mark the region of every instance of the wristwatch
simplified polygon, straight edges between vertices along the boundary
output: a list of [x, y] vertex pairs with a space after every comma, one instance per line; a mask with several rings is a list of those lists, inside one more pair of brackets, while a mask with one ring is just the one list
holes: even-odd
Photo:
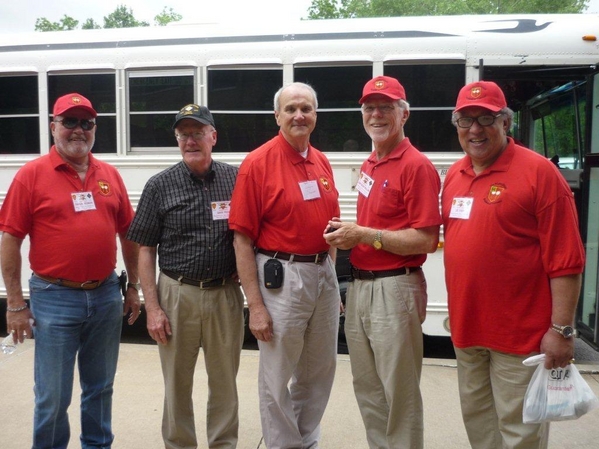
[[375, 250], [379, 250], [383, 248], [382, 239], [382, 231], [380, 230], [379, 229], [376, 233], [372, 246], [373, 246]]
[[576, 337], [577, 333], [575, 329], [572, 326], [566, 325], [563, 326], [555, 324], [552, 324], [551, 329], [562, 335], [563, 337], [567, 339], [572, 337]]
[[128, 282], [127, 285], [127, 289], [129, 288], [133, 288], [139, 292], [141, 288], [141, 286], [139, 282], [138, 283], [134, 283]]

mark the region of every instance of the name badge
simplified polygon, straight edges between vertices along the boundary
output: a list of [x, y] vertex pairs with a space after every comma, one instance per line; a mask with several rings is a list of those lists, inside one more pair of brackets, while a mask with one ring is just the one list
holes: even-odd
[[473, 202], [473, 197], [457, 197], [453, 199], [449, 217], [452, 218], [465, 219], [469, 219], [472, 208]]
[[212, 216], [213, 220], [226, 220], [229, 218], [230, 208], [230, 201], [217, 201], [211, 202]]
[[320, 198], [320, 194], [318, 186], [316, 180], [309, 180], [311, 181], [300, 182], [299, 184], [302, 194], [304, 200], [311, 200], [315, 199]]
[[363, 172], [361, 172], [356, 188], [357, 188], [358, 192], [367, 198], [374, 184], [375, 180]]
[[71, 194], [75, 212], [79, 212], [91, 210], [96, 210], [95, 202], [94, 201], [92, 192], [77, 192]]

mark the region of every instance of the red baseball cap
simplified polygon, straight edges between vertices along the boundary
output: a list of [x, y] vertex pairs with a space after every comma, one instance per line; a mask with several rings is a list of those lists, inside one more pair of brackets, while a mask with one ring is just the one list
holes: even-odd
[[54, 105], [53, 112], [54, 117], [61, 115], [72, 109], [78, 108], [83, 109], [90, 113], [93, 117], [97, 117], [97, 113], [92, 106], [91, 102], [85, 97], [77, 93], [71, 93], [60, 97], [57, 99]]
[[467, 107], [474, 106], [482, 107], [496, 113], [508, 106], [503, 92], [497, 84], [493, 82], [481, 81], [477, 81], [469, 84], [463, 87], [460, 91], [457, 99], [457, 103], [454, 112], [457, 112], [462, 109]]
[[363, 94], [359, 101], [362, 105], [371, 95], [380, 94], [385, 96], [393, 100], [406, 100], [405, 90], [398, 80], [394, 78], [386, 76], [377, 76], [366, 83], [363, 89]]

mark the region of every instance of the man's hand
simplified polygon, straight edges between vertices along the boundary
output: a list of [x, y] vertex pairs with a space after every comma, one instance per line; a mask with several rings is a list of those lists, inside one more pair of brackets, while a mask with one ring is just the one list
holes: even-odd
[[127, 321], [129, 325], [133, 325], [141, 313], [141, 302], [139, 297], [139, 293], [136, 289], [132, 288], [127, 288], [126, 293], [124, 307], [123, 316], [127, 316], [129, 314]]
[[546, 357], [544, 365], [546, 369], [549, 369], [561, 367], [562, 368], [567, 366], [573, 360], [574, 352], [574, 337], [565, 339], [563, 336], [551, 329], [548, 329], [541, 342], [541, 353], [544, 353]]
[[249, 328], [253, 335], [259, 340], [267, 342], [271, 340], [273, 336], [273, 324], [272, 319], [266, 308], [262, 304], [261, 306], [257, 306], [250, 309], [250, 315]]
[[149, 334], [153, 340], [160, 344], [166, 344], [168, 341], [168, 337], [172, 335], [169, 319], [160, 307], [154, 307], [148, 308], [146, 305], [147, 319], [147, 327]]

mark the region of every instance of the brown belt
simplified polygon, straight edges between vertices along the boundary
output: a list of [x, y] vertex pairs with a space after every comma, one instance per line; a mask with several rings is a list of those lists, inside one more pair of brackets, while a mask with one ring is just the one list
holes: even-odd
[[397, 269], [391, 270], [370, 271], [364, 270], [360, 270], [352, 267], [351, 271], [351, 275], [353, 279], [366, 280], [372, 280], [378, 278], [390, 277], [408, 274], [412, 272], [421, 270], [421, 267], [405, 267]]
[[309, 255], [300, 255], [287, 253], [283, 252], [273, 251], [258, 249], [257, 252], [272, 257], [279, 259], [288, 261], [303, 262], [310, 262], [320, 264], [326, 259], [329, 253], [327, 251], [315, 254]]
[[162, 273], [172, 279], [182, 283], [199, 287], [201, 289], [206, 289], [223, 286], [226, 284], [226, 278], [220, 278], [202, 281], [189, 278], [183, 276], [169, 270], [161, 269]]
[[101, 280], [93, 280], [82, 282], [71, 281], [69, 280], [40, 275], [36, 273], [34, 273], [35, 276], [49, 283], [70, 288], [74, 289], [91, 290], [95, 289], [101, 286], [108, 278]]

